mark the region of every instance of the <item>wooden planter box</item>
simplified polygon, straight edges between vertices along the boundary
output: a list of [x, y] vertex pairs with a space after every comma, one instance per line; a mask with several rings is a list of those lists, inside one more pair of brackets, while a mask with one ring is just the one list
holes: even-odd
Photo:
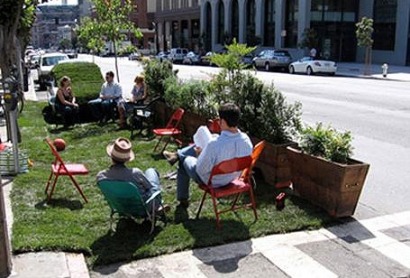
[[[291, 142], [284, 144], [274, 144], [267, 142], [267, 143], [256, 164], [256, 168], [260, 169], [265, 181], [270, 185], [274, 185], [279, 182], [289, 181], [291, 178], [291, 169], [288, 157], [287, 156], [287, 147], [297, 147], [297, 143]], [[253, 145], [256, 145], [260, 140], [259, 138], [251, 137]]]
[[329, 161], [324, 159], [306, 154], [295, 148], [289, 147], [287, 149], [289, 159], [291, 166], [293, 187], [296, 194], [312, 203], [325, 209], [332, 217], [341, 217], [350, 216], [354, 214], [370, 165], [356, 160], [350, 159], [346, 165]]

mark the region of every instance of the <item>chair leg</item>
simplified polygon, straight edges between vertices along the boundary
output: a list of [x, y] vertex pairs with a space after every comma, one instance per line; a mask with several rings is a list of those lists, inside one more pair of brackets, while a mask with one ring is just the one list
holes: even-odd
[[160, 137], [155, 147], [154, 146], [154, 151], [155, 153], [157, 149], [163, 138], [163, 136], [160, 136]]
[[197, 212], [196, 219], [198, 219], [201, 211], [202, 209], [203, 204], [205, 200], [207, 193], [208, 192], [204, 192], [203, 196], [202, 197], [200, 205]]
[[220, 229], [221, 228], [220, 223], [219, 213], [217, 209], [217, 204], [215, 199], [214, 196], [211, 195], [213, 205], [215, 214], [216, 216], [216, 225], [217, 229]]
[[51, 172], [49, 178], [48, 178], [45, 190], [45, 194], [49, 193], [48, 192], [48, 189], [50, 185], [51, 180], [53, 175], [53, 171], [51, 169]]
[[252, 208], [254, 212], [255, 220], [255, 222], [258, 218], [256, 208], [256, 204], [253, 191], [252, 188], [252, 186], [249, 191], [250, 196], [251, 200]]
[[88, 200], [87, 199], [83, 193], [83, 192], [75, 179], [72, 175], [69, 175], [70, 178], [74, 185], [77, 189], [83, 198], [86, 203], [88, 203]]
[[166, 139], [166, 142], [164, 146], [161, 151], [161, 154], [163, 152], [169, 143], [171, 139], [172, 138], [168, 136]]
[[48, 203], [50, 201], [52, 196], [55, 189], [56, 184], [59, 176], [60, 175], [56, 174], [52, 185], [51, 188], [51, 190], [49, 194], [46, 195], [48, 195], [47, 200]]

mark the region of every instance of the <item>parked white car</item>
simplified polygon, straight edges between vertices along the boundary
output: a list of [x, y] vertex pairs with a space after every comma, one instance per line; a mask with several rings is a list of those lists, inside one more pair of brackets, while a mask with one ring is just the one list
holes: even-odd
[[294, 73], [305, 73], [308, 75], [312, 75], [318, 73], [323, 73], [331, 75], [335, 75], [335, 74], [337, 70], [337, 66], [336, 62], [327, 60], [318, 60], [311, 57], [303, 57], [303, 58], [297, 61], [293, 62], [289, 65], [289, 73], [293, 74]]
[[41, 56], [40, 59], [39, 63], [37, 67], [38, 75], [38, 81], [41, 90], [46, 88], [47, 83], [50, 79], [50, 72], [53, 67], [61, 61], [65, 60], [69, 60], [69, 58], [66, 54], [60, 53], [48, 53]]

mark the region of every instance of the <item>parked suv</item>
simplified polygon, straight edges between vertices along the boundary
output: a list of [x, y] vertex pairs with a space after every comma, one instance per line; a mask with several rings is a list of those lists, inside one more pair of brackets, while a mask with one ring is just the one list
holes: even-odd
[[184, 58], [187, 54], [188, 53], [188, 49], [182, 48], [172, 48], [168, 56], [168, 60], [169, 60], [173, 63], [182, 63]]
[[37, 67], [38, 75], [38, 81], [40, 86], [40, 90], [46, 89], [47, 81], [51, 80], [50, 79], [50, 72], [53, 67], [61, 61], [64, 60], [68, 60], [69, 58], [66, 54], [60, 53], [48, 53], [50, 54], [45, 54], [40, 57], [40, 59], [39, 63]]
[[284, 69], [286, 72], [288, 69], [288, 65], [292, 62], [292, 58], [288, 51], [286, 50], [265, 50], [261, 52], [253, 59], [253, 63], [256, 68], [263, 68], [267, 71], [269, 71], [274, 68]]

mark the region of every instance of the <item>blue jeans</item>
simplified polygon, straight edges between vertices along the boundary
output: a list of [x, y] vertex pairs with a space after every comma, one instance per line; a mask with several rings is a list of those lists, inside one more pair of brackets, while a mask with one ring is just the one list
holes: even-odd
[[102, 116], [109, 118], [113, 118], [113, 113], [114, 107], [118, 106], [117, 105], [116, 101], [113, 99], [104, 99], [98, 98], [88, 102], [88, 104], [90, 108], [92, 114], [95, 119], [100, 120], [104, 117]]
[[[144, 200], [146, 200], [153, 194], [158, 191], [161, 191], [160, 179], [159, 178], [158, 172], [153, 168], [148, 168], [144, 173], [145, 176], [152, 186], [148, 192], [143, 196]], [[160, 205], [162, 202], [161, 195], [158, 195], [157, 200], [159, 203]], [[151, 205], [153, 204], [148, 204], [149, 207], [153, 206]]]
[[198, 184], [202, 182], [196, 171], [197, 155], [194, 149], [194, 145], [188, 146], [182, 149], [178, 150], [179, 166], [177, 176], [177, 200], [181, 201], [182, 200], [189, 200], [189, 187], [190, 179], [194, 180]]

